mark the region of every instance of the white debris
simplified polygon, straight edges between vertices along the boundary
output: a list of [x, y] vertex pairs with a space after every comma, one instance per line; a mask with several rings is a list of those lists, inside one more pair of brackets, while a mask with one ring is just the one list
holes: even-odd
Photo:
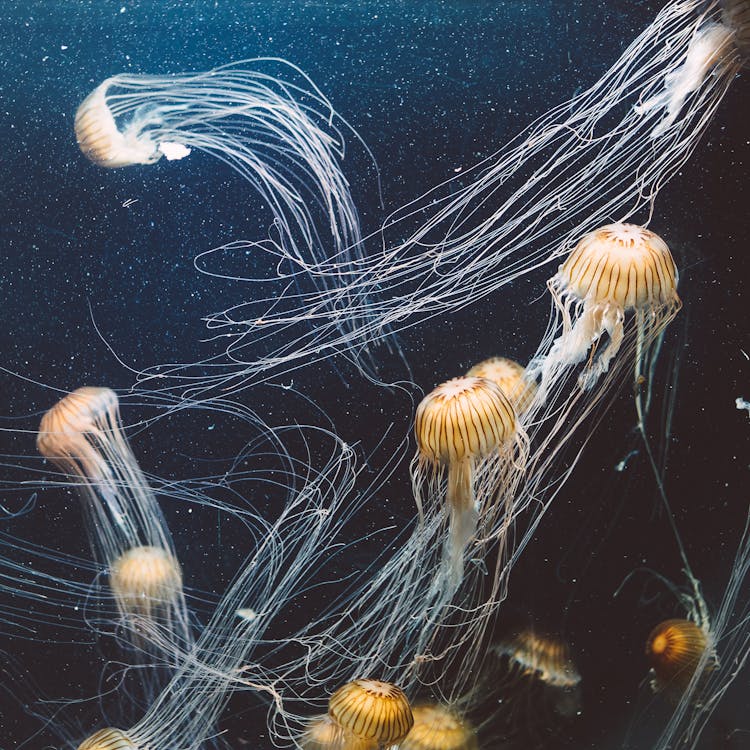
[[191, 149], [179, 143], [171, 142], [161, 142], [158, 147], [167, 160], [179, 160], [186, 157], [191, 153]]

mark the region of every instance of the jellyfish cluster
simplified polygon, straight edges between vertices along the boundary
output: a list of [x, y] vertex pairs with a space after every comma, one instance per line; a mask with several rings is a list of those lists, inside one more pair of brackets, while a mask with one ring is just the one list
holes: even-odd
[[[78, 383], [51, 398], [30, 429], [40, 458], [19, 457], [25, 490], [78, 498], [63, 514], [83, 541], [76, 552], [0, 530], [0, 590], [14, 598], [0, 620], [17, 641], [65, 643], [75, 631], [108, 662], [96, 696], [34, 696], [34, 675], [13, 660], [14, 711], [26, 711], [59, 747], [82, 750], [193, 750], [250, 746], [330, 750], [424, 750], [539, 749], [586, 745], [581, 720], [590, 709], [587, 670], [561, 616], [536, 615], [529, 600], [520, 625], [511, 614], [518, 568], [530, 557], [545, 555], [544, 531], [609, 411], [627, 404], [657, 508], [686, 580], [677, 586], [656, 570], [648, 573], [670, 593], [673, 611], [644, 634], [631, 658], [643, 664], [636, 718], [656, 724], [652, 748], [701, 747], [701, 736], [733, 684], [748, 685], [750, 526], [744, 527], [720, 602], [708, 604], [681, 539], [653, 433], [652, 400], [671, 327], [683, 308], [670, 226], [654, 231], [660, 190], [688, 160], [748, 57], [749, 2], [672, 0], [593, 87], [549, 111], [485, 161], [384, 218], [377, 232], [363, 233], [346, 170], [344, 136], [356, 135], [310, 78], [294, 64], [268, 57], [241, 61], [199, 74], [111, 76], [82, 99], [73, 124], [80, 151], [95, 167], [145, 169], [159, 161], [204, 157], [227, 169], [266, 206], [267, 235], [200, 252], [197, 270], [249, 289], [247, 303], [206, 315], [220, 348], [206, 360], [139, 369], [129, 390]], [[534, 284], [540, 268], [548, 275], [535, 294], [548, 300], [549, 316], [532, 353], [498, 340], [492, 357], [448, 363], [430, 379], [416, 383], [398, 333], [471, 305], [505, 303], [499, 290], [523, 277]], [[236, 454], [205, 457], [201, 476], [167, 479], [138, 448], [143, 435], [206, 419], [232, 430], [244, 447]], [[365, 410], [340, 425], [328, 413], [353, 382], [396, 405], [389, 435], [372, 435]], [[304, 374], [330, 365], [341, 388], [314, 397], [305, 391]], [[256, 262], [242, 277], [220, 267], [228, 252], [251, 251]], [[260, 415], [253, 394], [270, 383], [281, 415]], [[32, 524], [40, 512], [36, 499], [0, 522]], [[201, 529], [201, 546], [182, 543], [181, 525]], [[241, 741], [224, 727], [244, 723]], [[303, 385], [285, 384], [300, 372]]]

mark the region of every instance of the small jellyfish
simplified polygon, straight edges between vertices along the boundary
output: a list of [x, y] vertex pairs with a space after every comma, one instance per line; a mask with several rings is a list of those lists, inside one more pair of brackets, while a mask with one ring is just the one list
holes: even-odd
[[687, 619], [670, 619], [659, 624], [649, 634], [646, 644], [646, 654], [652, 670], [652, 687], [655, 692], [665, 691], [668, 695], [678, 700], [690, 684], [702, 661], [705, 663], [704, 670], [711, 670], [716, 662], [708, 635], [699, 625]]
[[182, 576], [179, 564], [172, 554], [160, 547], [140, 546], [129, 550], [115, 560], [110, 569], [110, 585], [122, 612], [136, 614], [148, 620], [154, 619], [162, 620], [168, 617], [173, 608], [177, 606], [182, 593]]
[[308, 723], [299, 741], [302, 750], [377, 750], [377, 742], [373, 740], [360, 739], [348, 733], [330, 716], [326, 714], [312, 718]]
[[[444, 548], [447, 578], [450, 589], [456, 589], [463, 576], [464, 555], [467, 546], [475, 535], [482, 505], [497, 507], [505, 485], [509, 485], [508, 476], [514, 465], [515, 449], [523, 443], [515, 411], [510, 401], [498, 386], [488, 379], [479, 377], [453, 378], [437, 387], [422, 400], [416, 411], [415, 425], [418, 453], [412, 464], [412, 483], [421, 518], [423, 514], [422, 487], [427, 483], [428, 495], [442, 504], [441, 499], [444, 494], [450, 516], [450, 537]], [[442, 479], [447, 468], [447, 487], [443, 490]], [[481, 487], [481, 497], [476, 497], [475, 486]]]
[[125, 733], [118, 729], [107, 727], [96, 732], [85, 740], [78, 746], [78, 750], [140, 750], [128, 737]]
[[486, 378], [497, 384], [513, 405], [518, 414], [522, 413], [527, 408], [537, 389], [536, 384], [531, 380], [525, 378], [525, 368], [513, 360], [503, 357], [492, 357], [475, 365], [466, 373], [466, 377], [481, 377]]
[[400, 744], [400, 750], [478, 750], [477, 737], [470, 724], [455, 711], [447, 706], [435, 704], [415, 706], [413, 710], [414, 724], [408, 735]]
[[[677, 293], [678, 272], [668, 246], [658, 235], [638, 225], [618, 223], [605, 226], [584, 236], [579, 242], [548, 284], [555, 303], [562, 316], [562, 333], [554, 342], [542, 366], [542, 387], [549, 389], [551, 380], [558, 378], [560, 369], [589, 359], [580, 382], [585, 387], [591, 387], [600, 375], [608, 371], [611, 362], [626, 341], [635, 346], [638, 372], [650, 344], [663, 330], [682, 305]], [[635, 336], [631, 337], [626, 326], [626, 313], [632, 312], [635, 319]], [[605, 334], [609, 337], [605, 347], [601, 348], [601, 339]]]
[[358, 679], [344, 685], [333, 693], [329, 700], [328, 712], [331, 718], [347, 732], [360, 739], [374, 741], [380, 747], [397, 744], [405, 738], [414, 723], [411, 707], [405, 693], [398, 687], [390, 683], [371, 679]]

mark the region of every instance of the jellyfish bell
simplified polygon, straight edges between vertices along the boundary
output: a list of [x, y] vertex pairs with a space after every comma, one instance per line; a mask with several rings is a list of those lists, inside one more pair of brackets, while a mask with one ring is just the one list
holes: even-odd
[[536, 384], [525, 377], [525, 368], [517, 362], [508, 358], [495, 356], [487, 359], [475, 365], [466, 373], [466, 377], [481, 377], [491, 380], [500, 388], [513, 405], [517, 413], [523, 412], [529, 404], [537, 388]]
[[107, 103], [106, 93], [116, 79], [107, 79], [91, 92], [80, 105], [76, 113], [74, 124], [76, 139], [82, 153], [91, 161], [101, 167], [116, 168], [139, 164], [151, 164], [159, 160], [162, 154], [157, 143], [153, 141], [146, 129], [147, 122], [136, 114], [121, 130], [118, 126], [111, 110]]
[[107, 727], [96, 732], [83, 741], [78, 747], [78, 750], [140, 750], [129, 738], [125, 733], [118, 729]]
[[345, 731], [360, 739], [375, 741], [380, 747], [398, 744], [407, 736], [414, 722], [412, 711], [408, 700], [402, 689], [391, 683], [370, 679], [357, 679], [342, 686], [330, 696], [328, 708], [329, 716]]
[[478, 750], [477, 736], [468, 721], [461, 716], [458, 712], [447, 706], [438, 704], [424, 704], [413, 707], [414, 724], [408, 735], [400, 744], [400, 750]]
[[110, 569], [110, 585], [120, 608], [123, 613], [136, 613], [150, 620], [159, 611], [169, 612], [172, 607], [177, 606], [182, 592], [182, 576], [179, 564], [173, 555], [163, 548], [150, 546], [140, 546], [128, 550], [115, 560]]
[[[412, 478], [415, 496], [420, 512], [423, 517], [422, 486], [427, 483], [429, 496], [437, 496], [440, 492], [442, 475], [447, 470], [445, 498], [450, 516], [450, 539], [445, 548], [450, 586], [455, 587], [462, 579], [464, 551], [476, 532], [481, 507], [475, 494], [475, 475], [479, 468], [479, 481], [490, 496], [486, 501], [494, 500], [513, 461], [513, 450], [523, 442], [515, 411], [508, 398], [493, 381], [481, 377], [463, 377], [450, 380], [438, 386], [422, 400], [416, 411], [415, 430], [418, 452], [412, 466]], [[484, 473], [490, 475], [485, 484]]]
[[649, 634], [646, 644], [646, 654], [651, 667], [652, 678], [651, 685], [655, 692], [663, 691], [674, 700], [678, 700], [690, 684], [700, 667], [702, 672], [715, 668], [716, 660], [708, 633], [696, 623], [686, 619], [671, 619], [658, 624]]

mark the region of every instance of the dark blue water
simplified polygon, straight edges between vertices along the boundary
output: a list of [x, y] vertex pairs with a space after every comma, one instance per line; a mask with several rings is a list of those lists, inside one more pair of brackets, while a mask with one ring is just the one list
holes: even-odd
[[[385, 214], [493, 151], [534, 118], [596, 80], [661, 7], [660, 2], [310, 2], [5, 2], [0, 10], [0, 76], [2, 299], [0, 412], [4, 427], [32, 431], [57, 396], [39, 384], [67, 390], [89, 383], [127, 389], [133, 382], [132, 371], [165, 361], [194, 361], [211, 353], [201, 318], [248, 294], [247, 287], [209, 279], [193, 269], [195, 254], [233, 239], [264, 234], [264, 209], [236, 176], [199, 154], [180, 162], [116, 171], [102, 171], [82, 158], [71, 130], [76, 107], [95, 85], [112, 74], [198, 71], [250, 57], [282, 56], [304, 69], [369, 146], [379, 166], [383, 205], [368, 155], [354, 145], [344, 163], [366, 230], [374, 230]], [[735, 397], [750, 398], [748, 309], [747, 76], [736, 81], [690, 162], [659, 197], [652, 228], [667, 238], [681, 270], [680, 291], [686, 305], [668, 337], [655, 410], [654, 435], [664, 434], [668, 397], [676, 387], [665, 482], [689, 556], [712, 606], [721, 601], [747, 507], [750, 417], [735, 408]], [[648, 697], [643, 642], [653, 623], [680, 613], [674, 599], [650, 579], [636, 576], [616, 599], [612, 594], [633, 569], [650, 568], [681, 583], [680, 562], [641, 451], [621, 474], [613, 468], [634, 446], [632, 402], [623, 394], [523, 557], [511, 586], [509, 606], [528, 612], [571, 642], [584, 678], [583, 716], [553, 741], [589, 748], [616, 747], [650, 748], [656, 727], [638, 718]], [[88, 701], [65, 712], [66, 734], [24, 710], [39, 696], [79, 699], [104, 690], [98, 679], [114, 652], [85, 632], [56, 636], [49, 626], [29, 638], [18, 631], [13, 592], [0, 592], [0, 651], [10, 654], [16, 667], [0, 674], [0, 748], [62, 746], [63, 738], [97, 728], [106, 710], [117, 720], [116, 701]], [[493, 353], [528, 360], [545, 328], [547, 301], [537, 301], [547, 269], [479, 304], [408, 330], [401, 341], [414, 381], [426, 390]], [[342, 437], [368, 454], [391, 423], [401, 435], [409, 428], [409, 403], [364, 383], [343, 362], [294, 372], [294, 384], [323, 408]], [[207, 416], [135, 433], [134, 449], [145, 470], [170, 479], [201, 474], [194, 457], [228, 463], [247, 439]], [[227, 543], [208, 515], [196, 521], [166, 508], [178, 546], [202, 563], [186, 573], [188, 583], [220, 593], [247, 551], [238, 537]], [[38, 495], [34, 508], [6, 530], [71, 554], [89, 555], [73, 494], [49, 488]], [[705, 732], [704, 748], [750, 747], [750, 726], [740, 709], [750, 686], [745, 672]], [[13, 510], [32, 494], [20, 488], [35, 435], [4, 433], [0, 497]], [[278, 389], [258, 388], [242, 396], [248, 405], [275, 423], [318, 422], [322, 417], [301, 400], [283, 401]], [[266, 742], [263, 714], [235, 698], [224, 722], [233, 748]], [[406, 524], [412, 513], [404, 467], [387, 487], [389, 513]], [[133, 406], [126, 421], [154, 416]], [[361, 520], [363, 530], [378, 525], [376, 513]]]

